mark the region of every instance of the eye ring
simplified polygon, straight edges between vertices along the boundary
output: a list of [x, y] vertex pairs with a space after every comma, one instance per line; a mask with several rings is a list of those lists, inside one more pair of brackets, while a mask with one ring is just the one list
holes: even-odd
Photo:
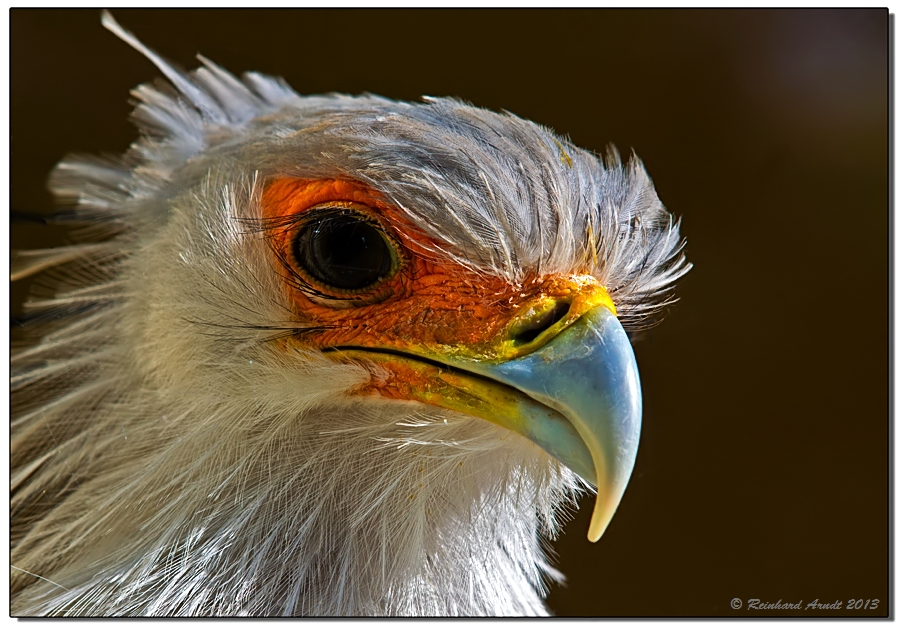
[[289, 258], [300, 277], [319, 295], [327, 298], [372, 300], [387, 296], [384, 292], [385, 284], [398, 273], [402, 259], [398, 243], [388, 233], [367, 206], [349, 202], [331, 201], [310, 208], [304, 212], [289, 240]]

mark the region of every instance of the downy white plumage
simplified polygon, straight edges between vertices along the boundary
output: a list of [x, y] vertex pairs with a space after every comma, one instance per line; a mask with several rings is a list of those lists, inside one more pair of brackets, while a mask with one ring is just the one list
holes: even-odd
[[155, 62], [171, 83], [137, 87], [135, 118], [142, 136], [121, 159], [71, 158], [61, 163], [51, 177], [53, 191], [74, 208], [68, 218], [84, 224], [83, 243], [59, 249], [21, 253], [12, 267], [14, 278], [49, 269], [45, 290], [28, 303], [35, 339], [12, 356], [12, 610], [15, 615], [543, 614], [547, 581], [561, 577], [545, 560], [541, 542], [558, 533], [560, 512], [588, 485], [530, 441], [479, 418], [426, 405], [347, 394], [379, 373], [377, 368], [335, 361], [299, 343], [287, 352], [270, 341], [315, 325], [295, 315], [259, 229], [252, 228], [265, 182], [276, 176], [357, 180], [378, 191], [430, 239], [435, 259], [452, 259], [478, 273], [515, 283], [530, 274], [565, 273], [584, 266], [610, 291], [625, 329], [641, 329], [669, 301], [672, 284], [687, 271], [677, 224], [661, 204], [639, 160], [623, 165], [614, 151], [603, 161], [530, 122], [439, 97], [415, 105], [373, 96], [300, 96], [280, 80], [249, 72], [239, 80], [203, 57], [197, 71], [183, 73], [150, 51], [105, 14], [103, 24]]

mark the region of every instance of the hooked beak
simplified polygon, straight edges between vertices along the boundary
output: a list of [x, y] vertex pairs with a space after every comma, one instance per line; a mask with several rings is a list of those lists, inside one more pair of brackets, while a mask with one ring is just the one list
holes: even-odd
[[420, 357], [409, 352], [375, 352], [362, 347], [345, 347], [338, 354], [374, 362], [395, 374], [389, 386], [392, 398], [416, 401], [450, 409], [493, 422], [529, 439], [598, 489], [588, 537], [593, 543], [601, 537], [619, 505], [635, 464], [640, 434], [642, 403], [637, 365], [630, 342], [621, 324], [607, 305], [601, 304], [591, 307], [566, 326], [562, 321], [547, 331], [541, 347], [519, 357], [488, 361], [448, 355]]
[[540, 349], [522, 357], [497, 364], [469, 365], [468, 369], [519, 390], [539, 403], [558, 412], [574, 430], [561, 427], [564, 422], [534, 415], [526, 436], [589, 482], [597, 486], [597, 497], [588, 535], [589, 540], [595, 542], [602, 536], [620, 503], [635, 463], [640, 436], [642, 405], [637, 365], [630, 342], [622, 326], [612, 312], [603, 305], [590, 310]]

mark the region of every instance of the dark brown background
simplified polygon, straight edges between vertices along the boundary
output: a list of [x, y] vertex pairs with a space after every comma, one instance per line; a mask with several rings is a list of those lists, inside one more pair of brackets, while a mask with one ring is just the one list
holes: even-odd
[[[591, 501], [587, 500], [555, 546], [569, 585], [552, 589], [548, 603], [560, 615], [648, 616], [775, 615], [747, 610], [747, 599], [798, 602], [880, 598], [878, 611], [814, 613], [883, 615], [889, 610], [888, 147], [888, 13], [884, 10], [854, 11], [187, 11], [115, 11], [120, 22], [169, 59], [192, 68], [198, 51], [234, 72], [253, 70], [283, 76], [301, 93], [370, 91], [398, 99], [451, 94], [492, 109], [505, 109], [555, 129], [585, 148], [601, 151], [608, 142], [641, 155], [665, 204], [681, 217], [694, 269], [683, 282], [667, 320], [636, 345], [645, 395], [643, 440], [633, 479], [610, 529], [596, 546], [585, 540]], [[11, 209], [44, 213], [53, 207], [43, 182], [49, 169], [68, 151], [119, 153], [136, 135], [129, 123], [128, 89], [160, 75], [150, 63], [100, 27], [99, 11], [13, 10], [11, 14]], [[53, 227], [13, 223], [12, 247], [36, 247], [61, 243], [65, 234]], [[25, 296], [18, 284], [12, 290], [13, 314]], [[733, 596], [744, 600], [743, 610], [730, 609]]]

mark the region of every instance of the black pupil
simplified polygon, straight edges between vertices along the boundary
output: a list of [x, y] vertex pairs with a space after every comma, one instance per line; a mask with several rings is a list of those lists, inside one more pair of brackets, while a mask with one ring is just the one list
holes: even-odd
[[297, 236], [294, 243], [294, 253], [297, 261], [313, 278], [328, 286], [341, 289], [360, 289], [370, 286], [389, 273], [391, 269], [391, 254], [386, 241], [378, 229], [360, 216], [350, 213], [338, 213], [321, 217], [305, 227]]

